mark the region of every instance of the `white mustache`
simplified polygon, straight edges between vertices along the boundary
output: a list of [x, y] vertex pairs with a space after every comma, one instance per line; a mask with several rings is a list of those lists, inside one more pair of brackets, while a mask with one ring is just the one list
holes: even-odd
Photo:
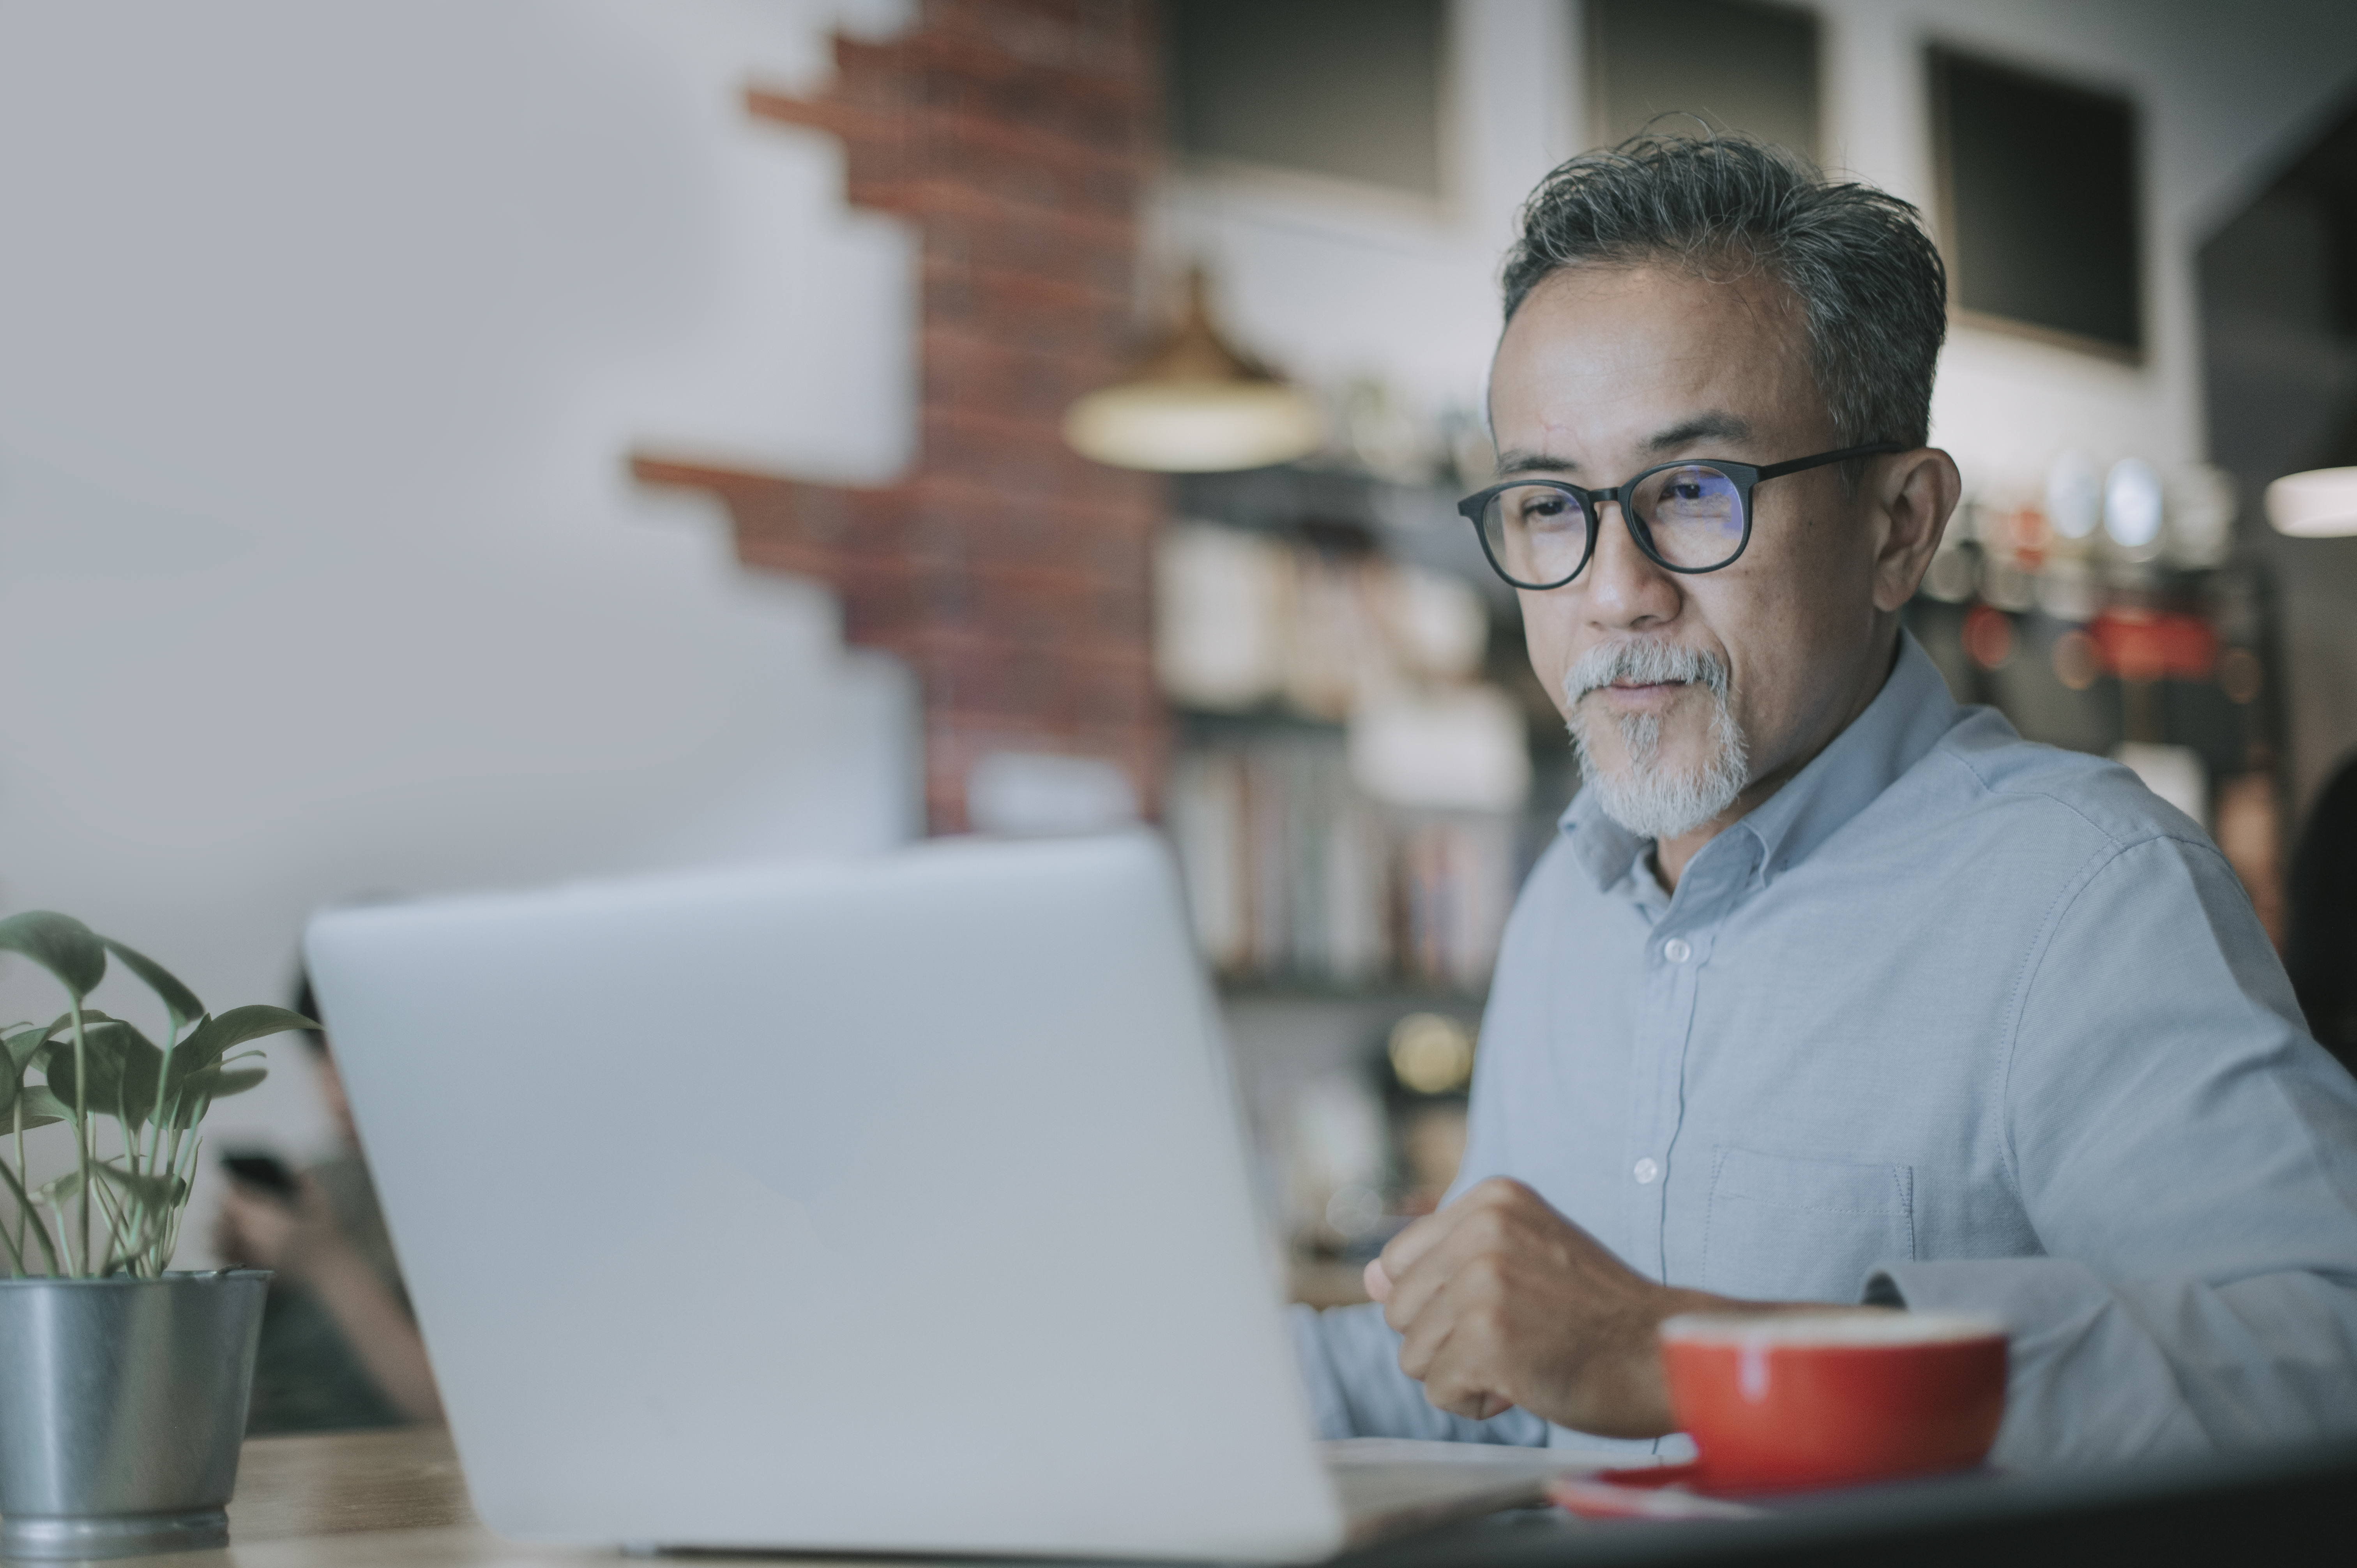
[[1568, 706], [1575, 706], [1590, 692], [1624, 681], [1638, 684], [1701, 683], [1723, 700], [1730, 680], [1725, 665], [1710, 654], [1673, 643], [1658, 641], [1635, 641], [1601, 644], [1583, 654], [1563, 679]]

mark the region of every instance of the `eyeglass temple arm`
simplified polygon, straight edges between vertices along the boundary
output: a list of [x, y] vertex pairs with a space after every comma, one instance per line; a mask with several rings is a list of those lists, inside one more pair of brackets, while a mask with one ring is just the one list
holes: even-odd
[[1835, 463], [1868, 456], [1898, 453], [1910, 449], [1903, 444], [1886, 442], [1850, 447], [1763, 467], [1758, 470], [1757, 480], [1764, 480]]

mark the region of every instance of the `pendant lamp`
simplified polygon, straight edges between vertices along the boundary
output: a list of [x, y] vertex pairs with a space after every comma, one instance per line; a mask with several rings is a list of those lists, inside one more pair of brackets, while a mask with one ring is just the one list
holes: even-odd
[[2265, 509], [2271, 525], [2280, 533], [2300, 537], [2330, 537], [2357, 535], [2357, 466], [2305, 471], [2282, 478], [2270, 484], [2265, 493]]
[[1064, 439], [1080, 455], [1112, 467], [1168, 472], [1211, 472], [1259, 467], [1297, 459], [1318, 450], [1325, 437], [1324, 420], [1314, 400], [1227, 344], [1211, 322], [1204, 272], [1197, 267], [1189, 275], [1184, 313], [1178, 328], [1142, 360], [1130, 379], [1084, 395], [1068, 408], [1063, 425]]

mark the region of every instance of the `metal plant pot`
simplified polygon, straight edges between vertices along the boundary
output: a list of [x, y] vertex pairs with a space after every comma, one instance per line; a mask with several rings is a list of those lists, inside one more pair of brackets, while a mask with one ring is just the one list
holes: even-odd
[[228, 1538], [225, 1505], [231, 1496], [246, 1418], [268, 1272], [239, 1270], [144, 1279], [0, 1279], [0, 1558], [86, 1559], [224, 1546]]

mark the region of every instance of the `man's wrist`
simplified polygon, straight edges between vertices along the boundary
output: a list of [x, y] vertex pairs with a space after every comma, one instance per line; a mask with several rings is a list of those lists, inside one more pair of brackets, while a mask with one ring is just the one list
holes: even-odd
[[1623, 1345], [1622, 1369], [1625, 1380], [1619, 1402], [1638, 1430], [1620, 1435], [1659, 1436], [1677, 1431], [1676, 1418], [1670, 1402], [1665, 1366], [1661, 1351], [1660, 1330], [1663, 1323], [1684, 1314], [1706, 1313], [1766, 1316], [1798, 1311], [1824, 1309], [1832, 1304], [1757, 1302], [1725, 1296], [1689, 1288], [1663, 1286], [1657, 1289], [1630, 1328], [1630, 1340]]

